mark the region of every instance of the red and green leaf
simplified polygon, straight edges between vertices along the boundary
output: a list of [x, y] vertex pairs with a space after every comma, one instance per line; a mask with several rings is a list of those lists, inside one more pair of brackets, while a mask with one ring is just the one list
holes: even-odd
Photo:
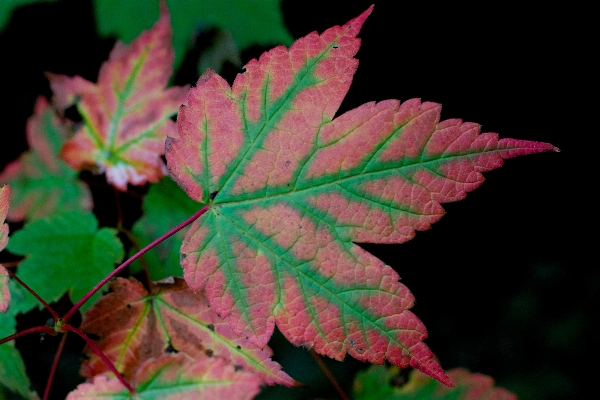
[[[389, 368], [382, 366], [371, 366], [366, 370], [358, 373], [354, 382], [354, 400], [485, 400], [516, 400], [517, 396], [503, 388], [494, 387], [494, 381], [491, 377], [459, 368], [450, 370], [447, 374], [456, 386], [450, 389], [417, 370], [411, 371], [408, 380], [404, 383], [399, 370], [393, 366]], [[400, 383], [396, 386], [394, 382]]]
[[86, 185], [77, 179], [78, 173], [65, 164], [59, 157], [61, 148], [67, 139], [68, 131], [64, 125], [55, 114], [52, 108], [44, 97], [39, 97], [34, 108], [34, 115], [28, 119], [26, 130], [27, 139], [30, 149], [18, 159], [7, 165], [0, 175], [0, 183], [7, 182], [11, 184], [12, 190], [12, 203], [7, 218], [11, 221], [19, 221], [29, 218], [40, 218], [51, 214], [57, 211], [88, 210], [92, 209], [92, 201], [90, 192]]
[[[9, 230], [8, 224], [4, 223], [8, 213], [10, 198], [9, 200], [10, 192], [10, 188], [8, 185], [0, 186], [0, 252], [7, 246]], [[6, 312], [11, 297], [8, 285], [9, 276], [4, 266], [0, 263], [0, 312]]]
[[[124, 255], [123, 245], [116, 235], [116, 230], [111, 228], [98, 228], [98, 221], [91, 212], [72, 212], [55, 214], [51, 216], [26, 223], [24, 228], [12, 234], [8, 248], [12, 253], [26, 256], [20, 264], [16, 274], [41, 297], [48, 302], [58, 301], [67, 291], [72, 301], [77, 301], [114, 269], [115, 264], [121, 261]], [[27, 302], [28, 307], [41, 306], [32, 297]], [[91, 300], [100, 298], [100, 293], [96, 293]], [[81, 308], [86, 309], [91, 302]]]
[[183, 354], [164, 354], [156, 359], [150, 359], [143, 363], [137, 372], [134, 381], [135, 394], [130, 394], [117, 379], [111, 379], [104, 375], [95, 376], [92, 382], [79, 385], [76, 390], [68, 395], [67, 400], [118, 399], [156, 399], [166, 400], [187, 399], [191, 400], [214, 399], [248, 400], [253, 398], [259, 392], [262, 381], [257, 376], [245, 371], [239, 370], [222, 358], [215, 357], [199, 356], [195, 359], [191, 359]]
[[152, 29], [143, 33], [129, 45], [118, 42], [112, 51], [108, 61], [103, 64], [100, 70], [97, 85], [78, 76], [72, 77], [49, 74], [55, 105], [63, 110], [75, 102], [84, 122], [74, 136], [63, 147], [61, 155], [70, 166], [77, 170], [92, 168], [106, 173], [107, 181], [121, 190], [126, 190], [127, 184], [139, 185], [157, 181], [165, 174], [165, 168], [160, 156], [164, 154], [164, 141], [167, 136], [176, 134], [175, 123], [170, 119], [185, 100], [184, 94], [187, 88], [179, 87], [165, 88], [172, 73], [173, 53], [171, 41], [172, 36], [168, 11], [162, 2], [161, 17]]
[[205, 289], [211, 305], [220, 316], [228, 318], [234, 331], [261, 346], [266, 345], [276, 325], [293, 344], [314, 347], [317, 352], [340, 360], [348, 353], [358, 359], [375, 363], [391, 362], [403, 368], [411, 365], [448, 385], [452, 384], [423, 342], [427, 335], [424, 325], [410, 310], [415, 300], [396, 272], [353, 242], [402, 243], [441, 218], [444, 212], [440, 203], [459, 200], [483, 182], [482, 173], [501, 166], [503, 158], [557, 149], [549, 144], [499, 138], [495, 133], [480, 134], [480, 125], [456, 120], [440, 121], [440, 105], [417, 100], [372, 102], [333, 118], [349, 87], [359, 61], [353, 58], [361, 43], [356, 37], [371, 9], [344, 25], [331, 28], [320, 35], [313, 33], [295, 42], [289, 50], [279, 46], [248, 63], [231, 87], [224, 79], [208, 70], [188, 94], [188, 105], [182, 107], [178, 116], [179, 136], [167, 138], [167, 162], [173, 179], [196, 201], [210, 204], [210, 209], [190, 227], [181, 250], [185, 279], [193, 290]]
[[[295, 381], [282, 371], [280, 365], [270, 359], [272, 353], [268, 347], [261, 349], [244, 338], [238, 337], [232, 330], [228, 323], [220, 319], [210, 307], [204, 295], [191, 290], [183, 279], [175, 278], [169, 283], [153, 283], [150, 295], [141, 283], [132, 278], [128, 280], [120, 278], [110, 284], [112, 290], [87, 312], [81, 326], [82, 331], [93, 334], [98, 337], [96, 344], [113, 363], [117, 369], [128, 380], [132, 378], [140, 365], [149, 359], [155, 358], [168, 351], [184, 353], [194, 359], [202, 355], [225, 358], [239, 369], [251, 372], [256, 375], [265, 383], [272, 384], [294, 385]], [[106, 366], [99, 357], [88, 348], [86, 352], [90, 358], [82, 364], [82, 375], [89, 378], [108, 371]]]

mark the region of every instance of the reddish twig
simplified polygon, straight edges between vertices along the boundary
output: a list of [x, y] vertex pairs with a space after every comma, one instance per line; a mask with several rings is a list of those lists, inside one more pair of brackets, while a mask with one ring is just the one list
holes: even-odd
[[6, 268], [12, 268], [17, 266], [23, 261], [21, 260], [17, 260], [19, 261], [16, 261], [0, 262], [1, 266], [2, 265]]
[[2, 339], [0, 339], [0, 345], [2, 344], [18, 338], [19, 337], [24, 336], [28, 334], [41, 332], [49, 334], [54, 336], [56, 333], [53, 329], [47, 326], [37, 326], [35, 327], [29, 328], [6, 337]]
[[66, 323], [78, 309], [94, 294], [105, 284], [122, 270], [142, 255], [160, 243], [188, 225], [190, 224], [202, 215], [209, 209], [209, 205], [206, 205], [186, 220], [152, 242], [123, 263], [101, 281], [81, 299], [64, 315], [63, 319]]
[[[125, 235], [130, 242], [135, 251], [139, 252], [141, 249], [137, 241], [132, 232], [126, 229], [121, 227], [119, 230]], [[147, 287], [149, 291], [152, 286], [152, 282], [148, 268], [143, 256], [140, 256], [139, 258], [147, 283]]]
[[328, 379], [335, 389], [342, 400], [349, 400], [339, 384], [331, 372], [321, 358], [312, 348], [308, 351], [315, 360]]
[[29, 292], [48, 310], [56, 322], [60, 319], [57, 313], [35, 292], [26, 284], [11, 271], [7, 270], [8, 274]]
[[65, 323], [61, 327], [62, 329], [74, 332], [79, 336], [86, 341], [87, 345], [100, 357], [105, 364], [123, 385], [127, 388], [130, 393], [134, 393], [135, 391], [117, 370], [113, 363], [109, 360], [106, 356], [96, 345], [92, 340], [87, 337], [84, 333], [70, 325]]
[[68, 332], [65, 332], [62, 337], [55, 355], [51, 368], [43, 396], [43, 400], [47, 400], [48, 399], [54, 376], [58, 366], [59, 360], [63, 350]]

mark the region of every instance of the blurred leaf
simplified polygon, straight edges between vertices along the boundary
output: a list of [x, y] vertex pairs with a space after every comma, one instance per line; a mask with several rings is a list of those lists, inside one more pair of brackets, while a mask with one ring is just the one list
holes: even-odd
[[517, 400], [516, 395], [502, 388], [496, 388], [491, 377], [477, 373], [472, 373], [465, 369], [458, 369], [449, 370], [447, 374], [453, 382], [456, 387], [450, 388], [431, 378], [417, 370], [412, 370], [406, 383], [397, 366], [388, 367], [383, 365], [373, 365], [366, 370], [358, 373], [354, 382], [354, 400], [431, 400], [435, 399], [444, 400]]
[[43, 2], [55, 2], [58, 0], [0, 0], [0, 31], [2, 31], [6, 23], [8, 23], [14, 8], [24, 5]]
[[[172, 16], [173, 36], [175, 51], [175, 70], [179, 66], [185, 54], [191, 45], [192, 39], [200, 29], [213, 26], [230, 31], [237, 46], [244, 48], [253, 45], [291, 44], [293, 39], [284, 24], [279, 0], [205, 0], [201, 1], [179, 0], [168, 0], [167, 3]], [[123, 1], [119, 0], [94, 0], [99, 34], [106, 36], [112, 35], [126, 42], [131, 41], [142, 31], [149, 28], [158, 17], [158, 1], [136, 0]]]

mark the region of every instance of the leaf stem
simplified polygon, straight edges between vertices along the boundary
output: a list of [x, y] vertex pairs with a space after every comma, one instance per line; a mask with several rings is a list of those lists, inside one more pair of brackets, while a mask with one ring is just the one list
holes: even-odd
[[321, 358], [315, 351], [313, 348], [308, 351], [315, 360], [328, 379], [335, 389], [342, 400], [349, 400], [341, 387], [331, 372]]
[[124, 262], [102, 280], [81, 299], [64, 315], [63, 319], [66, 323], [82, 305], [105, 284], [122, 270], [142, 255], [163, 241], [193, 222], [206, 212], [211, 207], [207, 204], [186, 220], [175, 227], [155, 240]]
[[64, 323], [61, 328], [65, 330], [74, 332], [79, 336], [86, 341], [87, 345], [100, 357], [105, 364], [115, 375], [123, 385], [127, 388], [130, 393], [134, 393], [135, 391], [123, 377], [118, 371], [111, 361], [107, 358], [105, 354], [99, 349], [93, 341], [86, 336], [83, 332], [76, 328], [71, 325]]
[[[125, 235], [130, 242], [135, 251], [139, 252], [141, 248], [140, 247], [133, 233], [122, 227], [118, 230]], [[146, 263], [143, 256], [140, 256], [140, 261], [145, 277], [147, 285], [147, 289], [150, 290], [152, 283], [151, 277]]]
[[63, 350], [68, 332], [65, 332], [62, 337], [56, 352], [51, 368], [43, 396], [43, 400], [47, 400], [49, 396], [50, 391], [56, 370], [57, 370], [59, 360]]
[[53, 329], [49, 327], [44, 325], [45, 326], [38, 326], [26, 329], [22, 331], [16, 333], [12, 335], [6, 337], [2, 339], [0, 339], [0, 344], [2, 344], [26, 335], [32, 333], [43, 332], [54, 336], [56, 333]]
[[60, 319], [57, 313], [35, 292], [26, 284], [11, 271], [7, 269], [8, 274], [29, 292], [48, 310], [56, 322]]

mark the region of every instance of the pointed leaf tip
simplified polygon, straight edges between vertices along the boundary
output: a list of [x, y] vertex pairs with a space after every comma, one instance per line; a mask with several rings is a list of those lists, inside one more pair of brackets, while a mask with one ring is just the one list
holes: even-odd
[[364, 23], [369, 16], [372, 12], [374, 8], [374, 4], [362, 13], [356, 17], [347, 22], [344, 26], [344, 28], [350, 28], [355, 37], [359, 33]]

